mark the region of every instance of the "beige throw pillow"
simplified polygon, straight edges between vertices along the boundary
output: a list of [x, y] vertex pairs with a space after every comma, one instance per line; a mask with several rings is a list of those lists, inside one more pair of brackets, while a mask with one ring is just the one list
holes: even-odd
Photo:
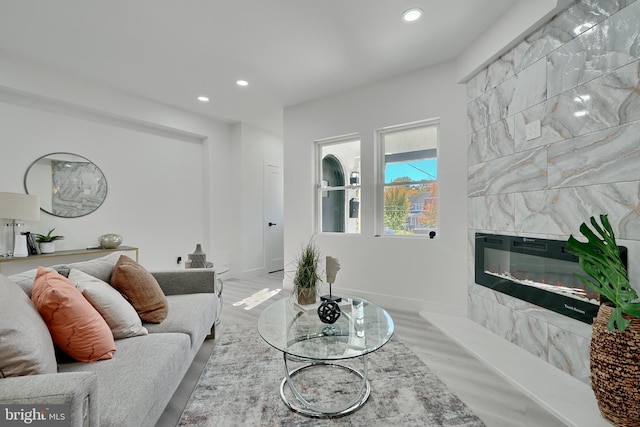
[[115, 289], [105, 282], [88, 274], [76, 269], [71, 269], [69, 275], [68, 280], [72, 283], [81, 291], [83, 295], [102, 316], [105, 320], [112, 332], [115, 339], [118, 339], [148, 334], [147, 329], [142, 326], [141, 320], [133, 306]]
[[152, 323], [160, 323], [165, 319], [168, 313], [168, 302], [163, 292], [155, 278], [143, 267], [135, 261], [125, 255], [121, 255], [113, 270], [110, 284], [121, 293], [131, 304], [136, 310], [142, 321]]

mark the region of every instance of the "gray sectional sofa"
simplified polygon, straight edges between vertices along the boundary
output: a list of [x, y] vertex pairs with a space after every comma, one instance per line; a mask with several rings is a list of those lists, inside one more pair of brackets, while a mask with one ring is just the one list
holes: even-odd
[[[112, 359], [88, 363], [74, 361], [57, 354], [57, 373], [0, 377], [0, 404], [40, 405], [67, 404], [71, 412], [67, 415], [71, 426], [153, 426], [157, 422], [206, 338], [213, 336], [220, 296], [217, 292], [215, 272], [212, 268], [151, 272], [166, 296], [169, 305], [168, 316], [159, 324], [143, 324], [149, 334], [115, 340], [116, 350]], [[108, 283], [117, 253], [96, 260], [54, 267], [64, 276], [65, 270], [78, 269]], [[30, 272], [7, 277], [0, 275], [0, 290], [6, 294], [17, 284], [29, 298], [35, 272]], [[6, 316], [16, 316], [15, 309], [5, 307], [0, 313], [0, 331], [7, 330]]]

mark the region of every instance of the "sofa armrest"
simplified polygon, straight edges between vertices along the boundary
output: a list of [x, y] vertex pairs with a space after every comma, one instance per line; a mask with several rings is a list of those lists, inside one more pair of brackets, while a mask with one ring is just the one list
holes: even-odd
[[217, 293], [216, 273], [214, 269], [206, 268], [198, 268], [194, 269], [157, 271], [150, 271], [159, 284], [165, 295], [175, 295], [197, 293]]
[[98, 379], [96, 374], [91, 372], [74, 372], [13, 377], [0, 379], [0, 405], [18, 405], [26, 410], [31, 409], [33, 405], [53, 405], [57, 404], [68, 405], [69, 413], [64, 415], [71, 427], [96, 427], [100, 426], [99, 417], [97, 392], [98, 386]]

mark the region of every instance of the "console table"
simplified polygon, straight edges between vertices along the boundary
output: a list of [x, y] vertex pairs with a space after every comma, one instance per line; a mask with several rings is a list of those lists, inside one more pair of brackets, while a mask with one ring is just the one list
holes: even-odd
[[126, 253], [126, 255], [138, 261], [138, 247], [120, 246], [114, 249], [97, 248], [68, 250], [63, 250], [48, 254], [32, 255], [25, 257], [0, 257], [0, 273], [7, 275], [17, 274], [41, 266], [46, 267], [58, 264], [85, 261], [103, 256], [109, 253], [121, 251]]

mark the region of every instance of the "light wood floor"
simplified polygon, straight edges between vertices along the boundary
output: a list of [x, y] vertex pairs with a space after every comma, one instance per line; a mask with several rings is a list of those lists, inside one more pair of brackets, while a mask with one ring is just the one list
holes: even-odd
[[[567, 426], [461, 347], [416, 313], [388, 310], [395, 323], [395, 335], [404, 343], [479, 417], [483, 420], [488, 427], [553, 427]], [[246, 280], [227, 280], [224, 284], [224, 302], [221, 319], [221, 327], [225, 324], [255, 324], [262, 309], [277, 299], [287, 297], [289, 293], [284, 290], [275, 296], [250, 310], [246, 310], [242, 307], [234, 307], [233, 303], [244, 299], [265, 288], [272, 290], [282, 286], [282, 274], [275, 273], [268, 277]], [[175, 426], [179, 419], [183, 409], [215, 344], [215, 340], [208, 340], [204, 345], [191, 368], [157, 425], [163, 427]], [[340, 419], [345, 425], [349, 425], [349, 416]], [[378, 301], [378, 305], [385, 305]]]

